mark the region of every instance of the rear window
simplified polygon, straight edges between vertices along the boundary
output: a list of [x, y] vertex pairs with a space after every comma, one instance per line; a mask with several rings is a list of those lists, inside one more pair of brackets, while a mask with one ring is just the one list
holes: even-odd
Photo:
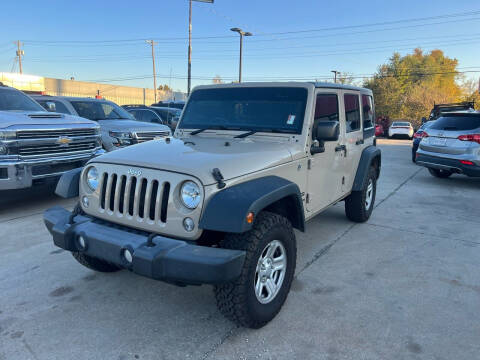
[[391, 125], [394, 126], [409, 126], [412, 125], [408, 122], [395, 122]]
[[440, 130], [449, 130], [453, 131], [462, 130], [472, 130], [480, 128], [480, 114], [466, 114], [464, 115], [455, 115], [443, 116], [436, 120], [430, 127], [431, 129]]

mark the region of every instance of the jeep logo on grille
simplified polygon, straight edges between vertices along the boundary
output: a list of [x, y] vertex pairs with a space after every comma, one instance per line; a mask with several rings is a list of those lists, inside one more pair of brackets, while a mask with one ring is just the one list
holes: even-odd
[[127, 174], [133, 176], [141, 176], [142, 172], [141, 170], [138, 170], [131, 168], [129, 170], [128, 168]]

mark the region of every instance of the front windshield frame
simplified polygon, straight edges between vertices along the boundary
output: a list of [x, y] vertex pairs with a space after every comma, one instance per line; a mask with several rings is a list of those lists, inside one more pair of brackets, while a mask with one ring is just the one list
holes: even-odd
[[[305, 118], [309, 92], [307, 87], [281, 86], [249, 86], [245, 87], [224, 87], [202, 88], [193, 91], [182, 113], [179, 129], [215, 129], [245, 131], [266, 132], [301, 134]], [[199, 109], [210, 111], [217, 121], [211, 121], [207, 122], [203, 119], [199, 121], [193, 117], [198, 116]]]
[[[105, 120], [136, 120], [128, 111], [114, 103], [109, 101], [101, 101], [84, 99], [78, 100], [69, 100], [72, 106], [78, 114], [80, 116], [94, 121]], [[90, 114], [87, 113], [78, 106], [81, 104], [85, 104], [89, 105], [91, 104], [98, 108], [94, 110], [99, 114], [94, 115], [94, 111]], [[106, 116], [104, 111], [102, 105], [107, 105], [112, 108], [109, 115], [113, 113], [117, 116], [114, 117]], [[97, 109], [101, 106], [101, 110]], [[101, 112], [105, 115], [100, 115]]]
[[[32, 98], [20, 91], [14, 89], [8, 88], [0, 88], [0, 111], [14, 111], [19, 112], [23, 111], [46, 112], [46, 110]], [[1, 101], [6, 96], [15, 96], [20, 100], [18, 103], [19, 106], [13, 107], [11, 106], [9, 109], [8, 105], [12, 105], [12, 102], [7, 103]]]

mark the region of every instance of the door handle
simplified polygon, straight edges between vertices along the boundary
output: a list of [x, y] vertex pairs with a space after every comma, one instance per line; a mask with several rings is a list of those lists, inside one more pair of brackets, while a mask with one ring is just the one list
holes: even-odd
[[339, 145], [335, 147], [335, 151], [337, 152], [341, 151], [345, 151], [346, 153], [346, 145]]
[[362, 139], [356, 141], [356, 145], [359, 145], [364, 144], [364, 140]]

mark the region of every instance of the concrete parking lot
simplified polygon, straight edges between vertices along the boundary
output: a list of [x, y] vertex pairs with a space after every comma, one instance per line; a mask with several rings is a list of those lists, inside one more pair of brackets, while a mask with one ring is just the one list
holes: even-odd
[[376, 206], [372, 217], [367, 224], [353, 224], [346, 219], [342, 202], [308, 223], [306, 233], [297, 233], [298, 253], [296, 277], [286, 303], [281, 312], [270, 324], [259, 330], [237, 328], [218, 313], [210, 286], [180, 288], [137, 276], [125, 271], [112, 274], [95, 273], [76, 263], [70, 254], [54, 247], [42, 220], [42, 210], [55, 204], [73, 205], [73, 200], [61, 200], [50, 193], [48, 187], [17, 193], [3, 194], [0, 205], [0, 360], [89, 359], [338, 359], [478, 359], [480, 352], [480, 180], [454, 175], [449, 179], [435, 179], [424, 169], [413, 165], [410, 159], [410, 142], [401, 140], [378, 140], [383, 153], [382, 175], [378, 183]]

